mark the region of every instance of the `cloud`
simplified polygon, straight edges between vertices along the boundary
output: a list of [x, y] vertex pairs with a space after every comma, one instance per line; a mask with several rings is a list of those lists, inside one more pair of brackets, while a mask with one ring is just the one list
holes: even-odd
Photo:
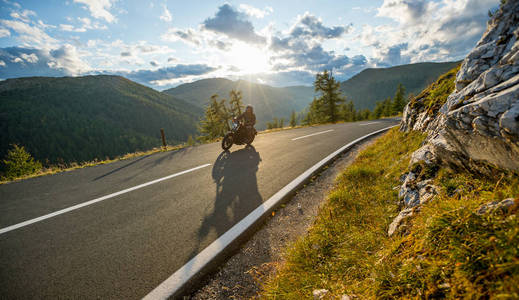
[[74, 25], [68, 24], [60, 24], [59, 26], [60, 30], [64, 31], [75, 32], [85, 32], [88, 30], [96, 29], [101, 30], [105, 30], [108, 28], [104, 25], [100, 25], [99, 23], [92, 23], [90, 19], [88, 18], [83, 18], [79, 17], [76, 19], [80, 22], [80, 26], [76, 27]]
[[36, 16], [36, 14], [34, 11], [30, 10], [24, 10], [21, 12], [17, 12], [15, 11], [11, 12], [10, 16], [15, 19], [17, 19], [21, 20], [25, 22], [30, 22], [30, 17], [32, 16]]
[[22, 46], [45, 48], [47, 49], [58, 45], [58, 41], [48, 35], [41, 29], [35, 26], [32, 26], [21, 21], [15, 20], [0, 20], [0, 24], [5, 27], [10, 29], [18, 34], [17, 38], [22, 44]]
[[123, 51], [125, 52], [121, 52], [120, 55], [123, 57], [128, 57], [132, 56], [132, 53], [128, 51]]
[[418, 23], [430, 9], [434, 9], [434, 3], [429, 3], [423, 0], [385, 0], [382, 5], [378, 10], [377, 16], [388, 17], [396, 20], [401, 23], [405, 23], [414, 24]]
[[206, 19], [202, 25], [202, 29], [223, 34], [230, 38], [235, 39], [254, 44], [264, 44], [266, 41], [265, 37], [258, 35], [254, 30], [252, 23], [247, 19], [245, 14], [236, 11], [233, 7], [228, 4], [224, 4], [218, 8], [218, 11], [214, 17]]
[[360, 70], [366, 66], [367, 60], [365, 56], [359, 55], [352, 58], [334, 51], [324, 49], [323, 43], [327, 40], [338, 39], [352, 30], [351, 25], [345, 26], [325, 26], [320, 19], [306, 12], [304, 15], [298, 17], [294, 23], [284, 35], [279, 33], [271, 36], [269, 43], [269, 48], [274, 54], [270, 57], [270, 61], [275, 71], [301, 71], [313, 73], [328, 69], [333, 69], [335, 74], [344, 77], [350, 76], [352, 72]]
[[0, 28], [0, 38], [6, 37], [10, 36], [10, 32], [9, 30], [4, 28]]
[[88, 9], [94, 18], [103, 19], [110, 23], [116, 21], [116, 19], [109, 11], [112, 6], [111, 0], [74, 0], [75, 3], [79, 3], [84, 4], [84, 7]]
[[263, 18], [273, 12], [273, 8], [269, 6], [265, 7], [266, 8], [262, 10], [246, 4], [240, 4], [239, 6], [240, 10], [244, 12], [246, 14], [252, 17], [259, 18]]
[[161, 39], [165, 41], [182, 41], [195, 46], [200, 46], [202, 42], [202, 39], [198, 33], [194, 30], [190, 28], [186, 29], [171, 28], [167, 30], [167, 32], [162, 35], [161, 34]]
[[158, 62], [154, 60], [152, 60], [151, 62], [150, 60], [150, 65], [154, 67], [155, 67], [159, 66]]
[[231, 48], [231, 44], [223, 42], [224, 41], [216, 40], [210, 40], [208, 43], [209, 45], [222, 51], [226, 51], [230, 49]]
[[303, 16], [299, 16], [297, 21], [292, 27], [290, 31], [290, 36], [295, 38], [302, 37], [307, 37], [323, 39], [327, 39], [338, 38], [347, 33], [351, 31], [352, 27], [351, 25], [345, 26], [339, 26], [327, 27], [323, 25], [323, 21], [307, 12]]
[[75, 47], [69, 44], [65, 44], [59, 48], [49, 52], [52, 58], [48, 65], [55, 69], [59, 69], [64, 70], [65, 74], [76, 75], [89, 71], [90, 67], [86, 63], [81, 60]]
[[80, 59], [74, 47], [70, 45], [65, 45], [61, 47], [50, 51], [41, 49], [14, 47], [4, 48], [0, 48], [0, 60], [4, 62], [4, 66], [0, 70], [0, 78], [11, 78], [33, 76], [63, 76], [78, 75], [90, 70], [89, 66]]
[[[475, 45], [486, 29], [487, 10], [497, 7], [498, 3], [493, 0], [443, 0], [434, 2], [399, 0], [385, 0], [378, 10], [377, 16], [392, 18], [398, 25], [373, 27], [365, 26], [360, 39], [363, 43], [374, 47], [374, 60], [384, 64], [431, 61], [450, 61], [462, 59]], [[407, 47], [398, 49], [398, 45], [407, 44]]]
[[166, 5], [163, 5], [163, 8], [164, 10], [161, 16], [160, 15], [160, 20], [164, 21], [165, 22], [171, 22], [172, 20], [172, 16]]
[[170, 84], [171, 80], [192, 76], [202, 75], [210, 73], [218, 69], [219, 68], [214, 67], [204, 64], [177, 64], [177, 65], [169, 67], [160, 68], [155, 70], [140, 70], [128, 72], [120, 72], [120, 74], [130, 79], [141, 83], [155, 85], [164, 86], [162, 85]]

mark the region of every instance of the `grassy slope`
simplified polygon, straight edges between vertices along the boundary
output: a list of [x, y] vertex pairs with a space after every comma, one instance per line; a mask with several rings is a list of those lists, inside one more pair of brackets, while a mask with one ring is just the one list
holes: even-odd
[[275, 277], [270, 279], [264, 286], [262, 297], [276, 299], [289, 299], [310, 298], [314, 289], [328, 289], [333, 295], [352, 294], [365, 298], [409, 298], [430, 296], [475, 298], [493, 296], [519, 297], [519, 221], [515, 216], [516, 207], [508, 214], [497, 213], [481, 216], [474, 213], [481, 204], [510, 197], [519, 197], [519, 180], [516, 175], [497, 171], [495, 178], [478, 178], [471, 174], [453, 174], [443, 168], [434, 180], [441, 190], [436, 199], [424, 205], [421, 212], [408, 224], [410, 235], [389, 237], [386, 232], [389, 224], [398, 212], [397, 190], [392, 189], [399, 185], [400, 174], [407, 170], [410, 154], [419, 147], [424, 138], [419, 132], [403, 133], [393, 129], [360, 154], [356, 161], [337, 178], [337, 187], [330, 195], [309, 233], [287, 249], [287, 260]]

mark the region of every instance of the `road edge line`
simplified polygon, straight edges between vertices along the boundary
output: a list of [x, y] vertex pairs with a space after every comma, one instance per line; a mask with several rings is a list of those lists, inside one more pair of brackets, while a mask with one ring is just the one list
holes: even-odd
[[148, 294], [141, 299], [148, 300], [167, 299], [171, 297], [175, 298], [179, 296], [191, 282], [198, 275], [215, 260], [235, 241], [260, 220], [265, 217], [283, 201], [288, 196], [296, 190], [313, 175], [337, 156], [364, 139], [388, 130], [399, 125], [398, 124], [381, 129], [360, 137], [335, 151], [308, 169], [276, 193], [230, 229], [176, 271]]

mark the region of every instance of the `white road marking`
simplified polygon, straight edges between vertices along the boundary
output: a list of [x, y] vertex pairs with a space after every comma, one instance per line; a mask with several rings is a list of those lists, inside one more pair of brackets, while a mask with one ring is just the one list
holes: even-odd
[[292, 139], [292, 141], [308, 137], [321, 134], [329, 132], [334, 131], [334, 129], [332, 129], [324, 131], [311, 134], [295, 138]]
[[374, 124], [381, 123], [378, 121], [374, 122], [372, 122], [361, 124], [358, 125], [363, 126]]
[[54, 217], [83, 207], [88, 206], [107, 199], [123, 194], [157, 183], [175, 177], [176, 177], [208, 166], [212, 164], [206, 164], [199, 166], [180, 172], [135, 186], [130, 188], [126, 189], [104, 196], [82, 203], [48, 214], [13, 225], [0, 229], [0, 235], [5, 233], [22, 227]]
[[398, 125], [394, 125], [372, 132], [353, 141], [335, 151], [304, 172], [258, 207], [199, 253], [144, 297], [143, 300], [150, 300], [167, 299], [174, 295], [179, 292], [190, 279], [201, 271], [206, 266], [229, 246], [232, 242], [243, 234], [249, 227], [253, 225], [263, 216], [269, 213], [281, 201], [288, 195], [304, 183], [309, 177], [335, 157], [358, 142], [368, 137], [387, 130]]

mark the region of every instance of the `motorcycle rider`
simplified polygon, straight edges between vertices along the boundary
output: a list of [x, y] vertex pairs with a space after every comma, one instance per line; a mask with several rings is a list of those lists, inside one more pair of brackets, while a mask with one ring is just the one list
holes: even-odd
[[250, 104], [246, 106], [245, 112], [244, 112], [236, 118], [237, 121], [244, 120], [244, 130], [241, 128], [239, 129], [240, 133], [239, 132], [240, 135], [247, 134], [251, 135], [252, 134], [256, 134], [256, 130], [255, 130], [254, 126], [256, 122], [256, 117], [254, 113], [253, 112], [253, 108]]

